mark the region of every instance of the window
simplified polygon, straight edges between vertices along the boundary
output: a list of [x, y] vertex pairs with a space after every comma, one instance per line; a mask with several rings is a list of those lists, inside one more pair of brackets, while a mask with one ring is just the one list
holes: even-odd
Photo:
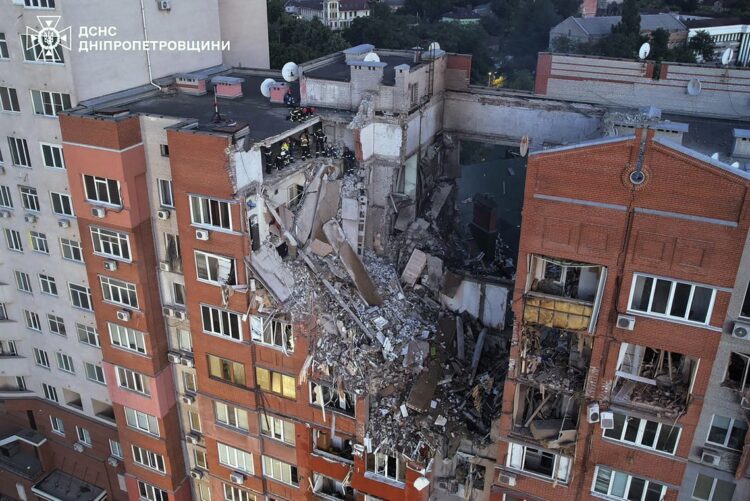
[[85, 370], [87, 379], [97, 383], [106, 385], [106, 381], [104, 373], [102, 366], [98, 364], [93, 364], [88, 362], [84, 362]]
[[297, 486], [298, 484], [298, 476], [297, 467], [264, 455], [262, 456], [263, 464], [263, 474], [267, 477], [286, 484]]
[[296, 440], [295, 435], [295, 426], [293, 422], [262, 413], [260, 413], [261, 433], [263, 435], [278, 440], [282, 441], [290, 445], [295, 445]]
[[30, 7], [48, 9], [55, 9], [55, 0], [25, 0], [25, 6]]
[[723, 385], [736, 390], [744, 394], [745, 390], [750, 387], [750, 355], [732, 352], [730, 358], [724, 378]]
[[245, 490], [229, 484], [223, 483], [223, 487], [224, 501], [256, 501], [257, 497], [249, 492]]
[[194, 459], [195, 465], [203, 469], [207, 469], [207, 462], [206, 451], [201, 449], [197, 448], [193, 450], [194, 454]]
[[217, 444], [218, 449], [219, 463], [247, 473], [251, 475], [254, 473], [253, 459], [252, 454], [219, 442]]
[[145, 377], [141, 374], [122, 367], [116, 367], [116, 373], [118, 386], [148, 396], [150, 395], [149, 387]]
[[48, 354], [46, 351], [35, 347], [33, 349], [33, 353], [36, 365], [49, 369], [50, 365]]
[[25, 321], [25, 324], [28, 329], [40, 332], [42, 331], [40, 319], [37, 313], [27, 310], [23, 310], [24, 317]]
[[258, 367], [256, 367], [256, 385], [265, 391], [269, 391], [278, 395], [293, 399], [296, 398], [296, 381], [294, 377], [283, 374]]
[[66, 330], [63, 318], [52, 314], [47, 314], [48, 323], [51, 333], [56, 334], [62, 336], [66, 336]]
[[11, 153], [12, 164], [19, 167], [31, 168], [31, 164], [28, 146], [26, 139], [12, 137], [8, 137], [9, 148]]
[[165, 207], [174, 208], [174, 202], [172, 184], [172, 180], [158, 179], [159, 192], [160, 198], [160, 202], [161, 206]]
[[743, 419], [734, 419], [718, 415], [714, 415], [706, 442], [735, 450], [742, 450], [744, 442], [744, 438], [747, 432], [747, 425]]
[[92, 443], [90, 434], [88, 430], [80, 426], [76, 426], [78, 441], [86, 446], [91, 447]]
[[34, 231], [30, 231], [29, 233], [31, 245], [33, 251], [45, 254], [49, 254], [49, 249], [47, 239], [45, 234], [38, 232]]
[[401, 482], [405, 482], [405, 466], [402, 461], [398, 458], [384, 454], [378, 453], [374, 453], [370, 454], [367, 454], [367, 471], [371, 472], [377, 475]]
[[[24, 60], [28, 62], [55, 63], [60, 64], [64, 63], [63, 50], [62, 45], [58, 44], [56, 46], [53, 50], [46, 50], [29, 35], [20, 34], [21, 44], [24, 54]], [[49, 0], [31, 0], [34, 1], [51, 1]]]
[[31, 90], [31, 94], [34, 111], [34, 114], [52, 117], [56, 117], [63, 110], [71, 108], [71, 102], [69, 94], [47, 91]]
[[570, 463], [570, 459], [567, 457], [513, 443], [509, 443], [509, 453], [507, 457], [506, 465], [510, 468], [523, 471], [531, 474], [549, 479], [567, 483], [569, 475]]
[[246, 411], [230, 405], [220, 402], [215, 402], [215, 407], [216, 421], [221, 424], [246, 431], [249, 431], [248, 419], [248, 415]]
[[181, 271], [181, 257], [179, 241], [179, 236], [167, 233], [164, 233], [166, 255], [165, 259], [170, 264], [173, 271]]
[[129, 261], [131, 257], [128, 234], [92, 226], [90, 230], [92, 238], [94, 253], [100, 255], [116, 259], [120, 259]]
[[232, 339], [242, 341], [241, 319], [241, 315], [206, 305], [201, 305], [203, 329], [204, 332], [221, 336], [228, 337]]
[[53, 213], [57, 215], [64, 216], [73, 217], [74, 215], [72, 205], [72, 200], [70, 196], [66, 194], [51, 192], [50, 194], [52, 206]]
[[205, 197], [190, 195], [191, 219], [193, 224], [231, 230], [232, 226], [230, 204], [227, 202]]
[[126, 417], [126, 421], [127, 425], [133, 428], [155, 436], [160, 436], [157, 417], [126, 407], [124, 409]]
[[42, 386], [45, 399], [59, 403], [59, 400], [56, 388], [43, 382]]
[[5, 303], [0, 303], [0, 321], [8, 320], [8, 317]]
[[341, 399], [337, 391], [335, 391], [329, 386], [311, 381], [310, 386], [310, 403], [317, 406], [324, 406], [329, 409], [353, 416], [355, 412], [355, 398], [350, 392], [344, 392], [344, 399]]
[[[4, 87], [0, 86], [0, 111], [20, 112], [19, 102], [18, 101], [17, 92], [15, 88]], [[2, 58], [2, 47], [5, 46], [7, 54], [7, 44], [5, 44], [4, 35], [0, 34], [3, 37], [0, 41], [0, 58]]]
[[91, 202], [105, 204], [118, 207], [121, 206], [121, 201], [118, 181], [110, 179], [89, 175], [84, 175], [84, 185], [87, 200]]
[[[13, 207], [11, 192], [10, 187], [3, 185], [0, 188], [0, 207], [12, 209]], [[1, 158], [0, 163], [2, 163]]]
[[131, 445], [134, 462], [144, 467], [158, 471], [162, 473], [166, 472], [165, 468], [164, 457], [160, 455], [135, 445]]
[[9, 54], [7, 42], [6, 38], [5, 33], [0, 33], [0, 59], [9, 59]]
[[135, 284], [130, 283], [104, 276], [99, 276], [104, 301], [119, 305], [138, 309], [138, 302]]
[[50, 416], [52, 431], [58, 435], [65, 436], [64, 423], [59, 417]]
[[181, 306], [185, 306], [185, 288], [184, 284], [173, 282], [172, 285], [172, 289], [173, 303]]
[[109, 440], [109, 445], [111, 453], [111, 455], [122, 460], [124, 457], [121, 444], [117, 441], [110, 439]]
[[190, 429], [193, 431], [200, 433], [202, 429], [201, 424], [200, 417], [198, 413], [194, 411], [190, 410], [188, 413], [188, 417]]
[[108, 323], [108, 328], [112, 345], [116, 346], [123, 349], [140, 353], [142, 354], [146, 354], [145, 338], [145, 333], [130, 328], [109, 322]]
[[[741, 311], [740, 316], [747, 318], [750, 318], [750, 283], [746, 290]], [[12, 203], [10, 206], [12, 207]]]
[[89, 288], [84, 286], [68, 283], [71, 302], [73, 306], [79, 308], [90, 311], [93, 311], [91, 293]]
[[597, 465], [593, 482], [592, 491], [609, 497], [615, 499], [638, 501], [659, 501], [663, 499], [666, 493], [666, 486], [605, 467]]
[[140, 499], [151, 501], [168, 501], [168, 495], [166, 492], [151, 485], [138, 480], [137, 482]]
[[57, 296], [58, 292], [55, 279], [51, 276], [43, 274], [38, 274], [39, 279], [41, 292], [48, 295]]
[[9, 356], [13, 357], [18, 356], [18, 353], [15, 341], [9, 340], [11, 341], [0, 341], [0, 357]]
[[39, 201], [36, 188], [31, 187], [20, 187], [19, 189], [20, 191], [22, 204], [23, 208], [30, 211], [39, 212], [40, 208]]
[[60, 238], [60, 242], [62, 255], [63, 259], [83, 263], [83, 258], [82, 249], [79, 242], [74, 240], [64, 238]]
[[294, 342], [292, 334], [292, 324], [290, 323], [275, 319], [271, 320], [254, 315], [250, 317], [251, 332], [253, 341], [266, 345], [279, 348], [290, 353], [294, 351]]
[[191, 334], [189, 330], [183, 329], [177, 329], [178, 345], [179, 349], [188, 352], [193, 352], [192, 339]]
[[224, 380], [228, 382], [245, 386], [245, 369], [243, 364], [220, 358], [209, 354], [207, 356], [209, 372], [210, 377]]
[[169, 146], [166, 144], [160, 144], [160, 150], [161, 156], [165, 157], [169, 157]]
[[83, 325], [76, 322], [76, 329], [77, 335], [79, 342], [95, 347], [100, 347], [100, 342], [98, 333], [95, 328], [95, 327]]
[[235, 274], [235, 260], [195, 250], [195, 254], [197, 274], [198, 280], [218, 285], [225, 284], [236, 285]]
[[698, 474], [692, 495], [693, 499], [708, 501], [731, 501], [735, 490], [735, 483], [721, 480], [702, 474]]
[[15, 271], [15, 276], [17, 288], [20, 291], [25, 292], [31, 294], [32, 292], [30, 277], [27, 273], [19, 271]]
[[40, 143], [44, 166], [48, 168], [65, 169], [65, 166], [62, 148], [58, 145], [44, 143]]
[[705, 324], [709, 322], [715, 295], [715, 289], [698, 285], [661, 278], [635, 274], [630, 299], [630, 309], [672, 319], [685, 320]]
[[185, 392], [190, 392], [194, 393], [198, 390], [195, 382], [195, 378], [194, 374], [187, 372], [183, 372], [183, 384]]
[[58, 369], [62, 371], [67, 372], [73, 374], [75, 373], [73, 361], [72, 357], [66, 354], [60, 352], [56, 352], [56, 357]]
[[23, 252], [23, 247], [21, 237], [18, 231], [6, 228], [4, 231], [5, 234], [6, 244], [9, 250], [19, 252]]

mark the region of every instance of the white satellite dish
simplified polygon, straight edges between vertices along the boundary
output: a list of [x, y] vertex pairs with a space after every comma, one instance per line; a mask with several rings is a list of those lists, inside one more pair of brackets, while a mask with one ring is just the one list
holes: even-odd
[[644, 42], [640, 47], [638, 55], [639, 59], [643, 60], [644, 59], [649, 55], [651, 48], [650, 44], [648, 42]]
[[430, 484], [430, 480], [423, 476], [418, 477], [414, 482], [414, 487], [419, 491], [421, 491]]
[[283, 66], [282, 71], [282, 75], [285, 81], [289, 82], [293, 82], [299, 79], [299, 68], [297, 64], [293, 62], [288, 62]]
[[277, 82], [273, 79], [269, 78], [266, 78], [262, 83], [260, 87], [261, 92], [264, 97], [269, 98], [270, 98], [271, 94], [271, 86], [275, 84]]
[[721, 64], [725, 66], [729, 64], [733, 57], [733, 50], [732, 48], [728, 48], [723, 51], [721, 58]]
[[688, 82], [687, 87], [687, 93], [692, 96], [696, 96], [700, 93], [702, 89], [702, 85], [700, 80], [693, 78]]
[[374, 52], [369, 52], [364, 58], [365, 63], [366, 62], [380, 62], [380, 59], [378, 55]]
[[719, 152], [716, 152], [711, 155], [711, 158], [715, 160], [719, 160]]
[[740, 168], [740, 163], [736, 161], [731, 164], [731, 167], [736, 168]]
[[529, 138], [526, 134], [521, 139], [519, 147], [521, 157], [525, 157], [527, 155], [529, 147]]
[[441, 47], [439, 43], [437, 42], [433, 42], [429, 44], [428, 49], [429, 52], [436, 52], [441, 50]]

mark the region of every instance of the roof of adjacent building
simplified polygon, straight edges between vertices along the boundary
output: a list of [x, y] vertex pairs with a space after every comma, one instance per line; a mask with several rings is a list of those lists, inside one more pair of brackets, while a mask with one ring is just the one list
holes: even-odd
[[[351, 78], [351, 71], [350, 64], [343, 59], [339, 58], [332, 60], [328, 63], [311, 70], [305, 70], [305, 76], [310, 78], [344, 82], [349, 82]], [[391, 86], [395, 84], [395, 67], [405, 64], [411, 67], [419, 66], [424, 63], [414, 63], [414, 54], [404, 51], [403, 55], [378, 52], [381, 63], [385, 63], [383, 75], [382, 84], [387, 86]], [[358, 64], [365, 65], [362, 61], [357, 61]]]
[[718, 27], [724, 26], [745, 25], [750, 24], [750, 18], [732, 17], [727, 17], [723, 18], [713, 18], [693, 19], [685, 20], [684, 23], [686, 27], [691, 29], [695, 28]]
[[[613, 27], [620, 22], [621, 16], [608, 16], [580, 18], [571, 16], [552, 28], [550, 32], [567, 31], [571, 26], [575, 27], [584, 34], [593, 37], [605, 36], [611, 33]], [[663, 13], [661, 14], [647, 14], [641, 15], [641, 31], [653, 31], [660, 28], [670, 32], [681, 31], [686, 30], [686, 26], [672, 14]]]
[[370, 0], [339, 0], [339, 11], [346, 11], [369, 10]]
[[478, 19], [482, 16], [477, 12], [472, 9], [467, 7], [456, 7], [448, 12], [444, 13], [441, 17], [445, 19]]
[[96, 501], [106, 498], [106, 490], [71, 475], [60, 470], [55, 470], [43, 479], [32, 487], [32, 491], [38, 494], [45, 496], [45, 499], [55, 499], [63, 501]]

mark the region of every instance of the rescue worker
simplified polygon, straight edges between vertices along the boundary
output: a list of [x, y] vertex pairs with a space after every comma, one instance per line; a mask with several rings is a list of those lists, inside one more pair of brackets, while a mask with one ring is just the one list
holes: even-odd
[[295, 107], [296, 105], [296, 100], [292, 92], [291, 86], [285, 95], [283, 100], [284, 100], [285, 105], [289, 107]]
[[266, 173], [270, 175], [273, 171], [274, 166], [274, 162], [271, 148], [266, 146], [262, 148], [262, 153], [264, 160]]
[[289, 140], [287, 139], [282, 142], [281, 149], [281, 153], [284, 167], [291, 163], [292, 159]]
[[310, 140], [309, 135], [304, 130], [300, 136], [299, 141], [302, 153], [302, 159], [306, 159], [311, 158], [310, 149]]
[[313, 134], [315, 139], [316, 149], [315, 156], [316, 158], [325, 153], [324, 148], [325, 148], [326, 136], [322, 128], [322, 127], [316, 129]]
[[345, 172], [349, 172], [353, 171], [355, 167], [356, 159], [353, 151], [349, 149], [349, 148], [345, 146], [343, 156]]

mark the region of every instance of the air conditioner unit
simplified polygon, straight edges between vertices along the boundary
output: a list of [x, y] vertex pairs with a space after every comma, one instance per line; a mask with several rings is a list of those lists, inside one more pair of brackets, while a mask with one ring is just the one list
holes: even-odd
[[61, 228], [68, 228], [70, 227], [70, 223], [68, 220], [64, 219], [60, 219], [59, 221], [58, 219], [58, 226]]
[[117, 268], [117, 262], [113, 261], [104, 261], [103, 265], [105, 270], [111, 271], [115, 271]]
[[109, 456], [107, 460], [107, 462], [110, 466], [114, 467], [118, 466], [119, 462], [119, 460], [117, 457], [113, 456]]
[[173, 317], [174, 315], [174, 311], [172, 308], [168, 307], [163, 307], [163, 315], [166, 317]]
[[32, 214], [27, 214], [24, 219], [28, 223], [36, 223], [37, 219], [37, 216]]
[[182, 310], [173, 310], [174, 317], [179, 320], [185, 320], [186, 318], [186, 312]]
[[199, 444], [201, 440], [201, 436], [197, 434], [193, 433], [188, 433], [185, 438], [188, 443], [195, 445]]
[[209, 238], [210, 232], [206, 230], [196, 230], [196, 239], [198, 240], [205, 241], [209, 240]]
[[613, 429], [615, 425], [614, 420], [614, 416], [613, 412], [600, 412], [600, 425], [603, 430]]
[[130, 312], [126, 310], [121, 310], [117, 312], [117, 319], [121, 321], [125, 321], [126, 322], [130, 320]]
[[599, 422], [600, 418], [600, 412], [598, 403], [592, 403], [588, 405], [587, 412], [587, 421], [590, 423], [594, 423]]
[[181, 356], [181, 363], [185, 366], [189, 368], [194, 368], [195, 364], [194, 365], [194, 361], [192, 358], [183, 356], [182, 358]]
[[512, 486], [511, 487], [516, 485], [516, 475], [508, 472], [501, 471], [498, 475], [498, 483], [502, 485]]
[[171, 9], [171, 1], [169, 0], [158, 0], [158, 9], [162, 11], [170, 11]]
[[4, 210], [2, 211], [0, 211], [0, 217], [5, 218], [10, 218], [12, 214], [11, 213], [10, 211]]
[[621, 329], [632, 331], [634, 329], [635, 321], [635, 317], [628, 315], [619, 314], [617, 318], [617, 327]]
[[180, 355], [177, 353], [168, 352], [168, 361], [171, 363], [175, 364], [179, 364], [181, 361]]
[[91, 209], [91, 213], [93, 217], [100, 218], [104, 218], [106, 214], [106, 209], [101, 207], [95, 207]]
[[715, 466], [719, 465], [721, 460], [721, 456], [716, 451], [708, 449], [703, 449], [701, 456], [701, 462], [710, 465]]
[[193, 404], [195, 401], [195, 397], [191, 395], [183, 395], [181, 398], [182, 402], [186, 404]]
[[168, 220], [170, 216], [170, 211], [168, 210], [159, 210], [158, 212], [157, 210], [157, 215], [158, 219], [163, 220]]
[[732, 332], [732, 336], [736, 338], [745, 339], [750, 340], [750, 325], [740, 322], [735, 322]]
[[192, 478], [199, 480], [203, 478], [203, 471], [195, 468], [191, 470], [191, 474], [190, 472]]
[[78, 442], [76, 442], [73, 446], [73, 448], [75, 451], [80, 453], [84, 451], [84, 445]]
[[171, 265], [169, 262], [165, 261], [161, 261], [159, 264], [159, 269], [162, 271], [166, 272], [170, 272], [171, 270]]
[[234, 472], [230, 474], [230, 479], [233, 483], [241, 485], [244, 484], [245, 477], [243, 473], [239, 472]]

